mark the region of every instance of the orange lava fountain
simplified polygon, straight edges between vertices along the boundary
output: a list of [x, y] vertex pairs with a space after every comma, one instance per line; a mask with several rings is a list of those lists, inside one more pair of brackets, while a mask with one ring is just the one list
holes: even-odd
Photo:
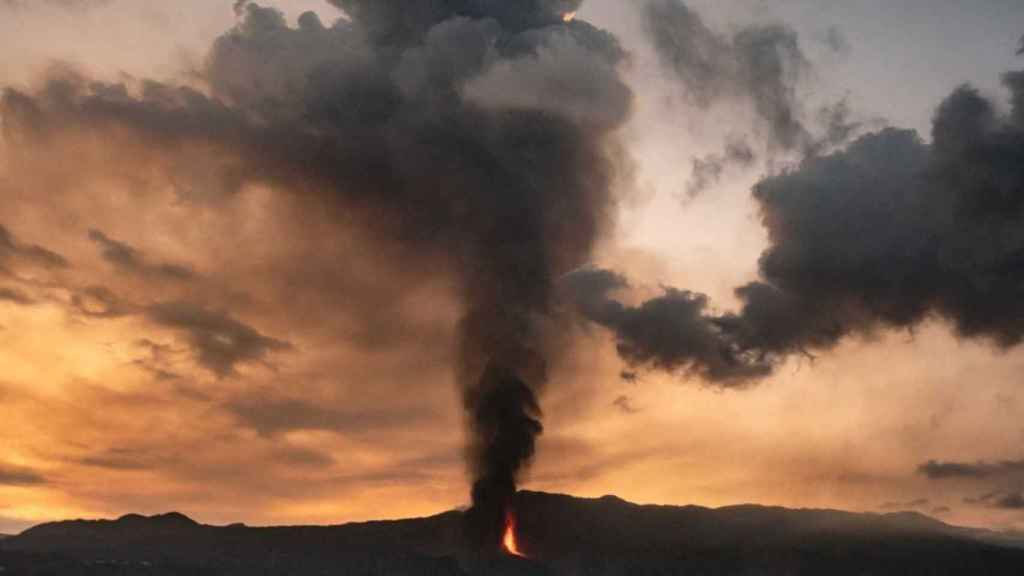
[[502, 545], [506, 552], [512, 555], [525, 558], [527, 556], [520, 551], [518, 545], [516, 537], [516, 520], [513, 512], [510, 510], [506, 512], [505, 530], [502, 541]]

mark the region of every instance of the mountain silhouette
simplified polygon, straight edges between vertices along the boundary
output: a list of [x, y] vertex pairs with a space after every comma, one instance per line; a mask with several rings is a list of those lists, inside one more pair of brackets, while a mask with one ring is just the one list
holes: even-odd
[[177, 512], [155, 516], [126, 515], [116, 520], [79, 520], [42, 524], [0, 542], [0, 565], [6, 574], [160, 575], [172, 574], [208, 576], [291, 575], [538, 575], [648, 575], [691, 574], [718, 575], [776, 574], [780, 575], [977, 574], [1020, 574], [1024, 561], [1024, 548], [1019, 540], [993, 532], [952, 526], [915, 512], [876, 514], [745, 505], [721, 507], [637, 505], [613, 496], [594, 499], [521, 491], [515, 498], [519, 544], [530, 558], [518, 559], [496, 551], [482, 555], [466, 547], [464, 512], [453, 511], [426, 518], [313, 527], [204, 526]]

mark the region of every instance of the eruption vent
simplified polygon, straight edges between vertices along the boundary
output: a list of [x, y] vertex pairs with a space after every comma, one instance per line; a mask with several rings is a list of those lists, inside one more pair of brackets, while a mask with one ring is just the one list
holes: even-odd
[[516, 519], [513, 511], [510, 509], [506, 512], [505, 529], [502, 541], [502, 546], [505, 551], [513, 556], [524, 557], [527, 556], [520, 551], [516, 536]]

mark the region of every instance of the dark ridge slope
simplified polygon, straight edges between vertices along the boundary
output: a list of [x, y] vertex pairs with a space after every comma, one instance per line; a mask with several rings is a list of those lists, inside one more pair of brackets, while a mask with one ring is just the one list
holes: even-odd
[[41, 525], [0, 543], [0, 565], [17, 574], [195, 574], [199, 575], [428, 574], [556, 574], [560, 575], [761, 574], [811, 575], [914, 574], [1019, 574], [1024, 561], [1024, 550], [987, 541], [993, 534], [951, 526], [917, 513], [870, 514], [743, 505], [719, 508], [636, 505], [611, 496], [594, 499], [521, 491], [516, 498], [521, 546], [533, 559], [528, 561], [504, 557], [478, 558], [464, 546], [464, 514], [454, 511], [427, 518], [321, 527], [218, 527], [199, 524], [178, 513], [149, 517], [130, 515], [111, 521], [68, 521]]

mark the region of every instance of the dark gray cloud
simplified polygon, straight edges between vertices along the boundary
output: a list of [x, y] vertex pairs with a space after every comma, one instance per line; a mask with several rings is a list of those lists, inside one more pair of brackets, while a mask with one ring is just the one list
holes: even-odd
[[0, 463], [0, 486], [28, 486], [45, 484], [47, 481], [42, 475], [32, 470], [27, 468]]
[[178, 264], [164, 263], [152, 264], [140, 251], [125, 243], [112, 239], [97, 229], [89, 229], [89, 239], [99, 246], [103, 258], [112, 265], [123, 271], [137, 274], [159, 280], [188, 280], [194, 278], [195, 274], [189, 267]]
[[953, 480], [970, 481], [972, 485], [989, 486], [988, 490], [977, 496], [964, 497], [963, 502], [975, 506], [1012, 510], [1024, 509], [1024, 499], [1019, 488], [1024, 479], [1024, 460], [1006, 460], [995, 462], [978, 461], [973, 463], [963, 462], [945, 462], [932, 460], [918, 466], [918, 473], [932, 480], [944, 481]]
[[826, 45], [835, 53], [845, 55], [849, 53], [851, 49], [850, 43], [846, 36], [840, 28], [836, 26], [830, 26], [825, 34], [824, 41]]
[[68, 266], [67, 260], [57, 253], [37, 245], [20, 243], [7, 228], [0, 224], [0, 265], [9, 260], [18, 260], [48, 268], [63, 268]]
[[947, 462], [931, 460], [918, 466], [918, 473], [923, 475], [930, 479], [971, 478], [984, 478], [1014, 476], [1019, 475], [1024, 477], [1024, 460], [1006, 460], [992, 463], [981, 461], [973, 463], [959, 462]]
[[[740, 103], [750, 107], [757, 121], [752, 133], [766, 144], [770, 159], [777, 152], [795, 152], [802, 156], [819, 155], [845, 143], [861, 129], [861, 123], [852, 120], [852, 113], [846, 100], [821, 107], [814, 116], [806, 114], [797, 94], [803, 79], [810, 75], [811, 64], [805, 55], [797, 33], [784, 24], [758, 24], [741, 28], [730, 35], [715, 31], [708, 27], [699, 14], [681, 0], [646, 0], [644, 6], [644, 23], [662, 65], [681, 86], [693, 104], [701, 108]], [[693, 196], [714, 185], [730, 166], [748, 167], [755, 162], [756, 156], [750, 144], [733, 136], [726, 144], [723, 152], [691, 160], [693, 167], [688, 192]], [[837, 28], [830, 28], [824, 42], [837, 51], [849, 50], [845, 40]]]
[[710, 29], [699, 15], [680, 0], [650, 0], [645, 7], [645, 24], [661, 62], [681, 84], [696, 105], [707, 107], [719, 102], [724, 98], [749, 102], [761, 122], [769, 143], [785, 150], [798, 149], [811, 139], [801, 120], [801, 113], [796, 94], [797, 85], [806, 74], [809, 64], [800, 45], [796, 32], [784, 25], [759, 25], [742, 28], [730, 36]]
[[564, 284], [586, 318], [611, 330], [615, 336], [618, 354], [630, 365], [696, 375], [708, 381], [726, 384], [738, 384], [769, 373], [770, 365], [740, 349], [737, 343], [730, 340], [709, 310], [707, 296], [666, 287], [662, 296], [648, 300], [637, 306], [629, 306], [615, 299], [616, 292], [628, 289], [629, 285], [625, 278], [607, 270], [597, 269], [582, 269], [565, 276]]
[[394, 409], [385, 411], [375, 410], [360, 410], [349, 407], [342, 408], [323, 402], [316, 402], [310, 399], [267, 396], [263, 397], [244, 396], [231, 399], [223, 404], [223, 409], [235, 417], [243, 425], [256, 431], [261, 435], [271, 437], [292, 431], [307, 430], [329, 431], [350, 434], [371, 434], [375, 431], [415, 424], [429, 415], [421, 411]]
[[1009, 115], [1000, 115], [994, 105], [969, 86], [956, 89], [935, 112], [931, 145], [913, 131], [889, 128], [862, 136], [842, 151], [807, 158], [793, 169], [761, 180], [753, 189], [770, 244], [759, 260], [760, 279], [735, 289], [743, 307], [736, 313], [714, 313], [703, 295], [666, 287], [663, 295], [633, 307], [619, 303], [612, 292], [626, 287], [625, 280], [605, 271], [581, 271], [567, 282], [583, 315], [615, 332], [622, 357], [632, 365], [660, 369], [694, 371], [713, 382], [735, 384], [765, 375], [786, 356], [830, 349], [850, 334], [868, 334], [880, 328], [911, 329], [928, 318], [944, 318], [960, 337], [982, 339], [1004, 348], [1018, 345], [1024, 336], [1024, 234], [1024, 83], [1009, 75], [1005, 83], [1013, 99]]
[[1024, 509], [1024, 495], [1018, 490], [1012, 490], [1004, 491], [998, 490], [987, 492], [975, 497], [966, 497], [962, 500], [967, 504], [989, 508], [1008, 510], [1020, 510]]
[[687, 186], [687, 192], [692, 198], [716, 184], [728, 168], [735, 166], [741, 168], [749, 167], [756, 161], [756, 155], [751, 146], [745, 141], [739, 138], [732, 138], [727, 143], [723, 152], [693, 159], [692, 164], [691, 179]]
[[832, 104], [820, 107], [817, 111], [815, 120], [818, 127], [818, 136], [810, 143], [806, 152], [812, 155], [818, 155], [823, 153], [830, 152], [847, 143], [864, 128], [865, 122], [855, 119], [848, 100], [844, 98]]
[[224, 312], [214, 311], [189, 302], [180, 301], [156, 304], [147, 309], [146, 316], [156, 324], [185, 333], [196, 362], [220, 377], [234, 375], [236, 364], [258, 362], [266, 364], [271, 353], [290, 349], [291, 345], [287, 342], [268, 337]]

